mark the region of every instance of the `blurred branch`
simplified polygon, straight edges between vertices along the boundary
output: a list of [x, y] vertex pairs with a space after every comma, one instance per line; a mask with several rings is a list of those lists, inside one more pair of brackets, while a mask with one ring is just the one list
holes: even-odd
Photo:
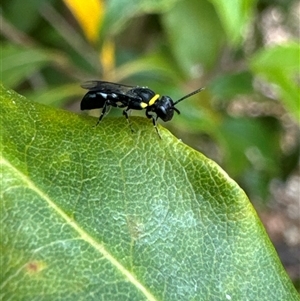
[[0, 27], [0, 31], [4, 37], [13, 42], [16, 44], [23, 45], [28, 47], [32, 46], [31, 47], [35, 45], [35, 41], [30, 37], [24, 33], [25, 32], [20, 31], [4, 18], [2, 14], [0, 14], [0, 22], [1, 26]]
[[82, 38], [58, 12], [48, 3], [44, 2], [39, 11], [42, 16], [49, 22], [51, 26], [57, 30], [57, 31], [74, 50], [81, 56], [94, 68], [97, 66], [100, 68], [98, 57], [98, 55], [91, 46], [82, 39]]
[[[31, 37], [24, 33], [25, 32], [20, 31], [4, 18], [2, 14], [0, 14], [0, 31], [7, 39], [15, 44], [24, 46], [29, 48], [31, 47], [35, 47], [36, 43]], [[34, 75], [27, 77], [27, 80], [32, 84], [30, 85], [34, 88], [39, 87], [46, 86], [46, 82], [44, 78], [40, 72], [36, 72]]]

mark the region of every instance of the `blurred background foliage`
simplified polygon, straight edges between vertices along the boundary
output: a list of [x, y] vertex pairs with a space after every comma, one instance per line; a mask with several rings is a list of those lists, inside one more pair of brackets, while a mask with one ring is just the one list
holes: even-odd
[[[287, 0], [156, 0], [84, 0], [44, 0], [3, 0], [1, 6], [1, 78], [4, 85], [17, 91], [30, 99], [52, 106], [62, 107], [79, 112], [79, 103], [85, 91], [80, 88], [80, 83], [90, 79], [95, 79], [149, 87], [161, 94], [170, 95], [174, 100], [204, 85], [205, 91], [179, 104], [181, 115], [164, 125], [185, 142], [219, 163], [240, 185], [247, 193], [259, 212], [278, 251], [284, 246], [281, 257], [293, 280], [299, 281], [299, 253], [295, 253], [300, 244], [299, 232], [299, 130], [300, 114], [299, 103], [300, 61], [299, 42], [300, 6], [299, 1]], [[121, 112], [116, 110], [111, 114], [121, 116]]]

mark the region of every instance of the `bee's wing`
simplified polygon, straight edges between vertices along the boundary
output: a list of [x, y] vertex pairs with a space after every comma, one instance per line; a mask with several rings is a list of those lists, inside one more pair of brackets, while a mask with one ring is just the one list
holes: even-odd
[[103, 81], [99, 81], [93, 80], [92, 81], [88, 81], [81, 84], [81, 87], [90, 91], [97, 91], [107, 93], [112, 93], [126, 95], [128, 91], [132, 90], [135, 87], [133, 86], [125, 85], [121, 84]]

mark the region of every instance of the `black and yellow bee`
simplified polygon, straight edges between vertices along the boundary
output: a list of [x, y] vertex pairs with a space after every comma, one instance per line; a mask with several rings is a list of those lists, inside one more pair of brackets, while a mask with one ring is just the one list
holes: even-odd
[[169, 96], [161, 96], [150, 89], [146, 87], [131, 86], [103, 81], [93, 81], [88, 81], [82, 84], [82, 88], [89, 90], [84, 96], [81, 102], [81, 110], [88, 110], [102, 108], [102, 112], [96, 125], [98, 125], [111, 107], [125, 108], [122, 113], [124, 114], [129, 123], [128, 112], [130, 110], [146, 110], [145, 114], [147, 118], [152, 119], [153, 124], [159, 136], [159, 134], [156, 125], [157, 119], [159, 118], [166, 122], [172, 119], [175, 111], [180, 115], [180, 111], [174, 106], [183, 100], [203, 90], [202, 88], [196, 90], [174, 102]]

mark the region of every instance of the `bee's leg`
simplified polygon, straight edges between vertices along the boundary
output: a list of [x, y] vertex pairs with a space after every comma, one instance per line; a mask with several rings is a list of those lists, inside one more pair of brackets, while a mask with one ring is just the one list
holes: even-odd
[[102, 109], [101, 113], [97, 122], [95, 126], [97, 126], [101, 121], [105, 115], [106, 112], [110, 110], [110, 105], [107, 105], [107, 102], [105, 102]]
[[146, 109], [146, 117], [153, 120], [152, 121], [152, 122], [157, 134], [158, 135], [160, 139], [162, 139], [159, 133], [157, 126], [157, 121], [158, 117], [153, 115], [154, 114], [149, 114], [149, 113]]
[[152, 120], [154, 128], [155, 128], [156, 132], [160, 139], [162, 139], [162, 138], [158, 130], [157, 125], [157, 119], [159, 118], [152, 116]]
[[132, 133], [135, 131], [133, 129], [131, 123], [129, 119], [128, 112], [128, 111], [131, 109], [127, 107], [124, 111], [123, 109], [123, 115], [125, 116], [130, 128]]

